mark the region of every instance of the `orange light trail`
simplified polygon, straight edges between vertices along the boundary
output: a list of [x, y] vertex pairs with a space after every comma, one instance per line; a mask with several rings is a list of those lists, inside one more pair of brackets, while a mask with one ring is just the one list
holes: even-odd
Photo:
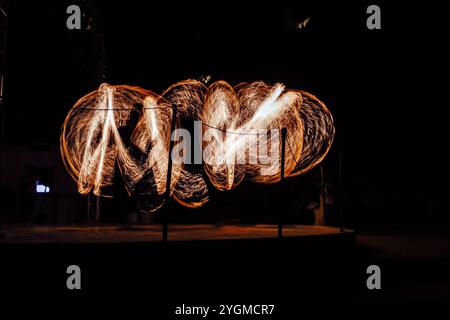
[[[209, 192], [205, 174], [213, 186], [221, 191], [235, 188], [245, 179], [260, 183], [275, 183], [280, 181], [280, 128], [287, 128], [285, 167], [285, 177], [297, 176], [310, 170], [323, 160], [330, 148], [334, 137], [334, 128], [332, 115], [324, 104], [312, 94], [298, 90], [290, 90], [281, 84], [269, 85], [263, 82], [243, 83], [233, 87], [224, 81], [218, 81], [207, 86], [197, 80], [186, 80], [173, 85], [160, 95], [138, 87], [102, 84], [99, 89], [84, 96], [72, 107], [63, 124], [61, 136], [61, 154], [67, 169], [78, 185], [78, 190], [82, 195], [91, 192], [99, 196], [112, 197], [111, 189], [119, 173], [129, 195], [136, 193], [141, 201], [140, 210], [144, 212], [154, 212], [164, 204], [168, 164], [170, 137], [176, 142], [172, 155], [171, 196], [181, 204], [190, 207], [199, 207], [209, 200]], [[194, 154], [194, 158], [203, 160], [201, 168], [190, 163], [190, 142], [189, 131], [182, 128], [187, 121], [201, 121], [201, 157]], [[171, 133], [172, 107], [177, 109], [176, 130]], [[175, 161], [178, 156], [183, 161]]]

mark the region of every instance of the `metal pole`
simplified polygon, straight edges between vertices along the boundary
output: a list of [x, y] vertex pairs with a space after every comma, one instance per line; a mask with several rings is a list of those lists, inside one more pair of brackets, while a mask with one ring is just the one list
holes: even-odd
[[101, 198], [100, 196], [96, 196], [96, 213], [95, 220], [98, 222], [100, 220], [101, 210]]
[[327, 208], [326, 189], [326, 185], [325, 168], [323, 163], [322, 163], [320, 168], [321, 180], [321, 203], [323, 212], [323, 216], [322, 219], [319, 219], [319, 225], [322, 224], [322, 225], [326, 224], [327, 214]]
[[91, 190], [88, 194], [87, 199], [87, 208], [86, 221], [84, 222], [89, 223], [90, 220], [92, 215], [92, 192]]
[[85, 219], [85, 222], [88, 223], [90, 215], [90, 191], [87, 196], [87, 207]]
[[343, 222], [344, 201], [344, 195], [343, 176], [342, 157], [342, 151], [340, 151], [339, 156], [339, 171], [338, 175], [340, 176], [338, 177], [339, 183], [339, 223], [340, 231], [342, 232], [344, 231]]
[[[281, 186], [284, 186], [285, 174], [285, 150], [286, 144], [287, 128], [282, 128], [281, 133], [282, 133], [281, 148], [281, 167], [280, 180]], [[279, 221], [278, 226], [278, 237], [283, 237], [283, 218], [284, 212], [280, 211]]]
[[[172, 156], [171, 156], [174, 145], [174, 142], [172, 138], [172, 135], [175, 129], [176, 125], [176, 114], [177, 110], [175, 106], [175, 104], [172, 108], [172, 121], [171, 126], [170, 137], [168, 157], [168, 163], [166, 183], [166, 190], [165, 195], [166, 201], [168, 201], [170, 197], [171, 186], [172, 164]], [[162, 217], [162, 221], [163, 241], [167, 241], [168, 237], [168, 224], [167, 213], [168, 212], [164, 213]]]
[[[4, 139], [4, 126], [5, 122], [4, 101], [4, 84], [6, 76], [7, 69], [6, 64], [6, 56], [7, 34], [8, 16], [9, 2], [5, 1], [0, 4], [0, 13], [1, 19], [0, 26], [1, 30], [0, 31], [3, 42], [0, 49], [0, 187], [3, 187], [3, 169], [4, 163], [3, 159]], [[4, 237], [4, 233], [1, 231], [3, 223], [4, 216], [2, 211], [0, 214], [0, 237]]]

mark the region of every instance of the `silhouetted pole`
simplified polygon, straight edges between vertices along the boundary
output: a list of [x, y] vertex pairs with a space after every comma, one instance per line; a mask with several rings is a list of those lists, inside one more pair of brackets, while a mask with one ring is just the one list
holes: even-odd
[[100, 221], [101, 211], [101, 198], [100, 196], [96, 196], [96, 214], [95, 219], [97, 222]]
[[342, 150], [339, 154], [339, 170], [338, 174], [339, 186], [339, 223], [340, 231], [343, 232], [344, 230], [343, 225], [343, 221], [344, 201], [344, 196], [343, 177], [342, 157]]
[[[4, 128], [5, 120], [4, 99], [4, 81], [5, 83], [7, 69], [6, 58], [7, 33], [8, 17], [9, 1], [0, 1], [0, 37], [3, 41], [0, 48], [0, 187], [3, 187], [3, 178], [4, 160], [3, 156], [4, 142]], [[0, 213], [0, 237], [4, 236], [2, 229], [4, 214], [2, 210]]]
[[91, 200], [91, 193], [93, 192], [89, 192], [87, 196], [87, 206], [86, 223], [90, 222], [89, 221], [91, 216], [91, 205], [92, 207]]
[[323, 162], [320, 167], [321, 183], [321, 200], [323, 208], [322, 207], [323, 212], [323, 215], [322, 224], [326, 224], [327, 214], [327, 198], [326, 194], [327, 194], [326, 188], [326, 184], [325, 169]]
[[[281, 165], [280, 182], [283, 189], [285, 177], [285, 156], [287, 129], [288, 128], [282, 128], [281, 133]], [[280, 211], [278, 227], [278, 237], [283, 237], [283, 220], [284, 212]]]
[[[174, 142], [172, 139], [172, 135], [175, 129], [176, 125], [176, 114], [177, 110], [175, 106], [175, 104], [172, 109], [172, 119], [170, 135], [169, 149], [168, 158], [168, 163], [166, 183], [166, 188], [165, 197], [167, 202], [170, 198], [171, 185], [172, 165], [172, 151], [174, 146]], [[168, 237], [168, 225], [167, 212], [162, 216], [163, 234], [163, 241], [167, 241]]]

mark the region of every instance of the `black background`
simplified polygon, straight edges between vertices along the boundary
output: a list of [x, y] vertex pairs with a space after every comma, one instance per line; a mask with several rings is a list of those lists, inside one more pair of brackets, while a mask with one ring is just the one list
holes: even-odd
[[[172, 84], [183, 79], [211, 75], [212, 81], [222, 79], [234, 85], [243, 81], [263, 80], [269, 83], [283, 82], [289, 87], [310, 91], [322, 99], [332, 112], [336, 122], [336, 140], [325, 162], [331, 178], [337, 175], [339, 151], [343, 158], [345, 224], [357, 228], [413, 227], [417, 228], [449, 226], [448, 188], [448, 129], [450, 125], [447, 115], [448, 39], [445, 11], [439, 3], [377, 2], [382, 12], [382, 30], [366, 29], [366, 7], [373, 2], [301, 1], [250, 2], [238, 1], [212, 3], [190, 2], [176, 3], [127, 0], [123, 2], [102, 1], [95, 4], [95, 9], [105, 36], [105, 66], [103, 79], [93, 76], [96, 60], [92, 56], [92, 37], [87, 31], [67, 30], [66, 23], [68, 1], [11, 1], [9, 18], [7, 55], [8, 63], [5, 91], [4, 146], [6, 150], [22, 145], [58, 146], [61, 125], [68, 111], [78, 98], [96, 88], [100, 82], [137, 85], [159, 93]], [[110, 262], [119, 264], [132, 274], [131, 283], [120, 280], [118, 286], [127, 290], [137, 286], [150, 293], [153, 278], [139, 277], [144, 268], [111, 258]], [[258, 199], [258, 188], [243, 188], [243, 195], [231, 195], [236, 208], [249, 206], [241, 198]], [[115, 277], [117, 272], [97, 269], [91, 272], [101, 279], [94, 292]], [[310, 278], [306, 288], [315, 288], [319, 297], [327, 279], [316, 286]], [[216, 267], [233, 258], [211, 256], [211, 262]], [[309, 16], [311, 20], [304, 30], [295, 29], [296, 24]], [[47, 257], [63, 252], [64, 248], [48, 249]], [[85, 263], [95, 268], [95, 264], [85, 255]], [[173, 204], [170, 210], [185, 210]], [[213, 277], [217, 274], [210, 269], [206, 274]], [[318, 270], [327, 273], [327, 267], [322, 265]], [[62, 266], [71, 258], [63, 256]], [[118, 296], [125, 296], [129, 292], [124, 289]], [[27, 273], [27, 265], [17, 272]], [[188, 277], [168, 277], [174, 281]], [[221, 290], [211, 284], [208, 290]], [[239, 292], [227, 286], [227, 292]], [[39, 285], [46, 279], [35, 279]], [[52, 289], [60, 285], [56, 279]], [[225, 273], [226, 267], [221, 268], [219, 274]], [[180, 275], [175, 267], [171, 272]]]
[[[448, 217], [449, 209], [446, 198], [448, 167], [448, 157], [445, 151], [449, 122], [443, 97], [448, 51], [445, 41], [446, 27], [443, 9], [436, 4], [382, 3], [382, 30], [366, 29], [366, 2], [337, 3], [330, 1], [277, 1], [273, 3], [245, 2], [208, 3], [194, 2], [183, 3], [135, 1], [119, 2], [101, 1], [93, 5], [99, 21], [93, 24], [104, 31], [104, 79], [92, 75], [96, 68], [92, 52], [94, 40], [88, 31], [67, 30], [65, 8], [73, 2], [57, 1], [28, 2], [11, 1], [7, 44], [8, 72], [5, 87], [5, 117], [4, 140], [6, 148], [25, 144], [58, 145], [61, 125], [68, 111], [78, 98], [97, 87], [100, 82], [137, 85], [159, 93], [177, 81], [211, 74], [212, 81], [222, 79], [234, 85], [243, 81], [263, 80], [269, 83], [283, 82], [289, 87], [313, 92], [326, 103], [335, 117], [337, 135], [333, 149], [326, 161], [331, 176], [337, 171], [336, 153], [343, 152], [343, 161], [347, 220], [370, 224], [382, 215], [384, 220], [421, 223]], [[311, 19], [306, 29], [298, 30], [294, 26], [307, 17]], [[88, 23], [85, 18], [82, 22], [85, 29]]]

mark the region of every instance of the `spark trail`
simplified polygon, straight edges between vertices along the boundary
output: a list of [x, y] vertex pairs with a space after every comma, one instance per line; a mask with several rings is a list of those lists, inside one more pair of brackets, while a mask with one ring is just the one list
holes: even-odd
[[[67, 169], [78, 185], [78, 190], [82, 195], [93, 191], [97, 196], [113, 197], [112, 188], [117, 179], [121, 179], [129, 195], [138, 195], [141, 212], [154, 212], [164, 204], [170, 138], [174, 140], [176, 144], [172, 154], [171, 196], [181, 204], [190, 207], [200, 207], [209, 200], [208, 185], [221, 190], [229, 190], [235, 188], [246, 178], [258, 183], [277, 183], [280, 179], [280, 130], [287, 127], [285, 177], [292, 177], [309, 171], [322, 161], [330, 149], [334, 135], [333, 118], [326, 106], [312, 94], [298, 90], [290, 90], [281, 84], [269, 85], [263, 82], [243, 83], [233, 87], [224, 81], [217, 81], [207, 87], [197, 80], [186, 80], [173, 85], [160, 95], [138, 87], [102, 84], [99, 88], [79, 99], [69, 112], [62, 127], [61, 140], [61, 154]], [[201, 155], [193, 157], [202, 160], [200, 166], [190, 163], [191, 139], [185, 123], [201, 121], [200, 131]], [[173, 106], [177, 109], [176, 130], [171, 132]], [[212, 183], [207, 184], [205, 177]], [[181, 157], [181, 161], [174, 161]]]

